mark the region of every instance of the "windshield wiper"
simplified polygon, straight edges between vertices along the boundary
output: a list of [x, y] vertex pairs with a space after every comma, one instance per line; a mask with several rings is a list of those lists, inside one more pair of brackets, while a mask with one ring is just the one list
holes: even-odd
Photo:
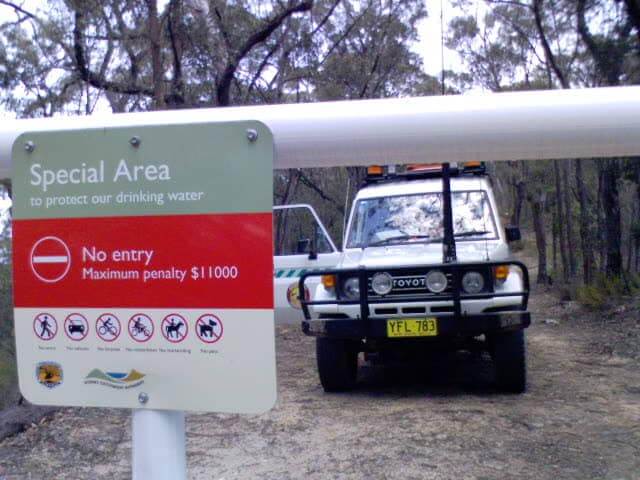
[[413, 239], [428, 239], [432, 238], [428, 235], [401, 235], [399, 236], [395, 236], [384, 239], [370, 243], [366, 244], [364, 248], [371, 246], [377, 246], [385, 244], [389, 242], [392, 242]]
[[473, 231], [468, 231], [457, 233], [454, 234], [454, 237], [465, 237], [485, 234], [492, 233], [491, 231], [481, 230], [471, 230]]

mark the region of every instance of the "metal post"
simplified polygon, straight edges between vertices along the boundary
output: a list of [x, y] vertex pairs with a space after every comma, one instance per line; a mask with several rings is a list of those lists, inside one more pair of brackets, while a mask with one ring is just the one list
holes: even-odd
[[186, 480], [186, 455], [185, 416], [184, 412], [178, 411], [150, 410], [134, 410], [132, 416], [132, 480]]

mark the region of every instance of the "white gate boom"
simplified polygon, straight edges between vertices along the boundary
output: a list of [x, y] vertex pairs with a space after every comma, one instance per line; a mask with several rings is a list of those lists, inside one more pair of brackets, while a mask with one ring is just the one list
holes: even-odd
[[276, 152], [275, 168], [319, 167], [426, 162], [492, 161], [631, 156], [640, 156], [640, 86], [590, 89], [537, 91], [431, 97], [350, 101], [148, 112], [140, 113], [0, 121], [0, 178], [10, 177], [11, 145], [20, 134], [30, 131], [122, 127], [242, 120], [260, 120], [273, 132]]

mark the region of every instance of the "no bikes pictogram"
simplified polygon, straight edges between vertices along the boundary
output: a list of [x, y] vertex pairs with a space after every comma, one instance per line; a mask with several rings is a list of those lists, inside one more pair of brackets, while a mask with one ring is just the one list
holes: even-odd
[[205, 314], [198, 318], [196, 325], [196, 334], [200, 340], [206, 343], [214, 343], [221, 339], [223, 332], [223, 325], [220, 319], [216, 316], [212, 314]]
[[147, 315], [138, 313], [132, 316], [129, 321], [128, 328], [129, 333], [132, 339], [140, 343], [148, 341], [153, 335], [154, 329], [153, 321]]
[[188, 325], [185, 319], [179, 314], [172, 313], [168, 315], [163, 319], [161, 327], [162, 333], [166, 340], [173, 343], [178, 343], [186, 338], [188, 331]]
[[34, 319], [33, 326], [34, 332], [39, 339], [47, 341], [52, 339], [56, 336], [58, 327], [56, 319], [50, 314], [46, 313], [39, 313]]
[[96, 321], [96, 331], [99, 338], [106, 342], [111, 342], [117, 339], [121, 332], [121, 325], [119, 319], [114, 315], [110, 313], [106, 313], [101, 315], [100, 315]]
[[84, 316], [78, 313], [72, 313], [65, 319], [64, 326], [64, 330], [67, 337], [74, 341], [80, 341], [84, 339], [88, 335], [89, 327], [88, 322]]
[[53, 236], [48, 236], [40, 239], [33, 245], [30, 254], [30, 262], [31, 270], [38, 279], [46, 283], [56, 283], [65, 277], [70, 270], [71, 262], [71, 256], [69, 248], [61, 239]]

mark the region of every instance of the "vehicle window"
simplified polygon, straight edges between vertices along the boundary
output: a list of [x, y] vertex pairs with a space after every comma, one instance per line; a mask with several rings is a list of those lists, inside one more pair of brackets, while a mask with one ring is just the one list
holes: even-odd
[[279, 256], [309, 254], [315, 243], [315, 252], [320, 254], [333, 252], [332, 248], [325, 235], [312, 214], [307, 208], [289, 208], [291, 209], [274, 210], [273, 214], [274, 224], [274, 255]]
[[[356, 248], [379, 244], [430, 242], [441, 242], [443, 235], [443, 206], [441, 193], [422, 193], [416, 194], [358, 200], [348, 237], [347, 248]], [[486, 191], [463, 191], [452, 193], [452, 204], [454, 227], [454, 233], [460, 241], [497, 238], [495, 222]]]

